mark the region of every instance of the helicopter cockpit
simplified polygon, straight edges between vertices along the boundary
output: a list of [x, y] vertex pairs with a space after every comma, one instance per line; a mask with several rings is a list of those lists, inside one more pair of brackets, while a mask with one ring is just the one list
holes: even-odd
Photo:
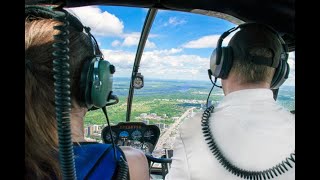
[[[239, 2], [218, 0], [214, 1], [201, 0], [196, 2], [192, 1], [162, 0], [155, 1], [151, 0], [138, 1], [106, 0], [98, 0], [92, 1], [86, 0], [82, 1], [68, 0], [56, 0], [52, 1], [40, 0], [26, 0], [24, 4], [52, 4], [62, 6], [66, 8], [93, 6], [102, 5], [100, 6], [129, 7], [143, 8], [147, 13], [142, 27], [132, 65], [132, 70], [131, 74], [127, 88], [128, 92], [127, 96], [119, 98], [114, 96], [115, 101], [107, 104], [109, 106], [116, 104], [120, 101], [125, 102], [121, 104], [126, 110], [115, 123], [111, 117], [110, 120], [111, 124], [104, 125], [102, 128], [95, 128], [87, 127], [87, 130], [103, 143], [108, 144], [115, 144], [119, 146], [130, 146], [142, 150], [145, 154], [149, 162], [150, 174], [150, 179], [165, 179], [166, 174], [170, 171], [170, 164], [172, 161], [171, 157], [173, 152], [167, 149], [156, 155], [154, 153], [159, 142], [162, 136], [170, 136], [173, 134], [163, 134], [161, 125], [155, 123], [149, 124], [145, 121], [134, 121], [134, 117], [139, 115], [133, 116], [134, 100], [135, 91], [139, 91], [147, 86], [148, 82], [147, 76], [141, 70], [141, 62], [151, 29], [155, 19], [160, 10], [173, 11], [195, 14], [219, 18], [231, 22], [235, 25], [239, 25], [248, 22], [254, 22], [263, 23], [271, 26], [278, 31], [288, 47], [289, 52], [295, 52], [295, 32], [294, 28], [295, 22], [294, 18], [295, 14], [294, 0], [288, 0], [284, 2], [260, 1], [243, 1]], [[280, 88], [273, 90], [274, 98], [277, 99]], [[117, 90], [123, 88], [121, 85], [121, 88], [117, 87], [110, 91], [117, 96]], [[188, 109], [188, 113], [192, 114], [194, 107]], [[180, 118], [175, 118], [175, 122], [180, 123]], [[94, 134], [93, 131], [97, 132], [99, 130], [100, 134]], [[110, 113], [116, 114], [116, 109]], [[145, 118], [148, 114], [140, 115]], [[115, 45], [122, 44], [115, 41]], [[167, 120], [165, 115], [163, 115], [163, 119]], [[89, 110], [89, 116], [93, 114]], [[183, 103], [188, 105], [189, 101]], [[191, 115], [186, 114], [184, 118]], [[155, 99], [154, 103], [159, 103]], [[148, 113], [147, 108], [144, 113]], [[92, 110], [99, 109], [94, 107]], [[206, 94], [200, 97], [206, 97]], [[152, 117], [157, 119], [157, 116]]]

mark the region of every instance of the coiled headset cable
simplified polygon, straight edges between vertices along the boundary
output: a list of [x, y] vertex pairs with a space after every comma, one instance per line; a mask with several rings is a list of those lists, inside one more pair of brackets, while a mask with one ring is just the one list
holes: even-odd
[[209, 118], [214, 109], [214, 106], [209, 106], [204, 112], [202, 116], [201, 124], [202, 126], [202, 130], [204, 137], [207, 142], [212, 153], [217, 159], [221, 165], [233, 174], [241, 178], [247, 179], [262, 180], [271, 179], [286, 172], [287, 171], [291, 168], [293, 168], [293, 164], [295, 163], [295, 152], [293, 153], [288, 157], [280, 163], [266, 170], [260, 171], [250, 171], [242, 169], [236, 166], [229, 161], [223, 154], [215, 141], [209, 125], [210, 123]]
[[63, 179], [68, 180], [72, 180], [76, 179], [76, 172], [75, 165], [72, 139], [71, 138], [70, 115], [71, 107], [70, 88], [69, 55], [68, 57], [69, 47], [68, 49], [69, 42], [68, 37], [69, 33], [68, 29], [69, 23], [67, 19], [67, 12], [61, 7], [54, 8], [58, 14], [54, 19], [58, 20], [62, 24], [53, 27], [60, 32], [54, 36], [55, 43], [53, 45], [54, 50], [53, 55], [54, 57], [53, 64], [55, 95], [55, 106], [57, 123], [59, 144], [59, 154], [61, 170], [62, 170]]

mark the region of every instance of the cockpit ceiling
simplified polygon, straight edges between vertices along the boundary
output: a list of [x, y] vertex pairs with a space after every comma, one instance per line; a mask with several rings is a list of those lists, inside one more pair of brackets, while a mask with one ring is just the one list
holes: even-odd
[[[147, 8], [155, 8], [167, 10], [172, 10], [189, 12], [207, 15], [225, 19], [236, 24], [241, 24], [241, 22], [255, 22], [267, 24], [276, 29], [282, 36], [288, 45], [290, 50], [294, 50], [295, 44], [295, 0], [283, 0], [279, 1], [269, 0], [80, 0], [66, 0], [66, 7], [71, 7], [93, 5], [110, 5], [123, 6]], [[62, 0], [38, 0], [38, 2], [58, 2]], [[31, 1], [35, 2], [36, 0], [25, 0], [26, 3]]]

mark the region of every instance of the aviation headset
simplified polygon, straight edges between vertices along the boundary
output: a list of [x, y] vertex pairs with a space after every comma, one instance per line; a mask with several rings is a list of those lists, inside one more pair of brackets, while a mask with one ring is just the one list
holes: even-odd
[[216, 49], [213, 52], [210, 59], [210, 72], [214, 77], [223, 79], [227, 78], [229, 72], [230, 72], [233, 62], [233, 51], [232, 46], [222, 47], [222, 43], [224, 39], [231, 33], [239, 29], [241, 30], [250, 26], [262, 26], [278, 37], [276, 38], [280, 41], [282, 48], [279, 58], [274, 56], [272, 58], [271, 64], [264, 61], [260, 59], [260, 60], [256, 57], [251, 55], [250, 59], [255, 63], [260, 64], [268, 65], [268, 66], [276, 68], [271, 84], [271, 89], [276, 89], [280, 87], [285, 81], [288, 77], [289, 72], [290, 68], [287, 62], [288, 56], [288, 49], [284, 41], [278, 33], [272, 28], [266, 25], [257, 23], [245, 23], [235, 27], [234, 27], [223, 33], [218, 40]]
[[[67, 13], [67, 21], [69, 21], [70, 25], [80, 32], [84, 30], [89, 37], [92, 43], [94, 56], [89, 59], [86, 59], [82, 67], [80, 81], [80, 101], [86, 105], [88, 109], [94, 108], [95, 109], [104, 107], [108, 102], [111, 98], [112, 91], [113, 75], [115, 71], [115, 67], [107, 61], [103, 59], [103, 55], [99, 49], [97, 43], [95, 39], [90, 32], [90, 28], [84, 27], [80, 21], [76, 17], [69, 13]], [[25, 17], [34, 18], [41, 18], [52, 19], [57, 17], [59, 15], [49, 6], [25, 5]]]

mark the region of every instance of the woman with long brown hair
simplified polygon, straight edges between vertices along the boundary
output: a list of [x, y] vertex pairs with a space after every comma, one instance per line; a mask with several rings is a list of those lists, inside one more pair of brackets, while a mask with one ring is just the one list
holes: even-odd
[[[58, 155], [58, 140], [56, 119], [55, 112], [54, 85], [52, 56], [54, 39], [53, 36], [58, 32], [52, 28], [61, 23], [51, 18], [31, 15], [26, 13], [25, 18], [25, 164], [26, 170], [25, 175], [25, 179], [62, 179]], [[81, 71], [86, 60], [94, 55], [91, 38], [88, 34], [78, 30], [77, 27], [69, 26], [69, 44], [71, 92], [71, 96], [72, 106], [70, 115], [72, 139], [73, 142], [85, 142], [83, 129], [84, 121], [84, 117], [88, 109], [83, 100], [83, 95], [80, 90], [80, 83]], [[128, 147], [122, 148], [129, 165], [130, 179], [149, 179], [147, 159], [141, 151]]]

